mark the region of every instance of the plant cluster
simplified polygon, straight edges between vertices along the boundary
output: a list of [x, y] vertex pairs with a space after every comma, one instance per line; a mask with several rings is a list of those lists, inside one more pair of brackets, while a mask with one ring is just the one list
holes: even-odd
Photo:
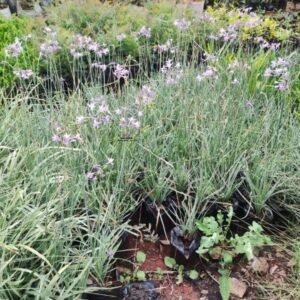
[[265, 245], [271, 245], [271, 239], [263, 233], [263, 229], [258, 223], [254, 222], [249, 226], [248, 231], [241, 236], [235, 234], [234, 236], [228, 237], [233, 215], [233, 210], [231, 207], [225, 216], [219, 211], [216, 217], [205, 217], [201, 220], [196, 222], [198, 229], [202, 232], [203, 236], [201, 237], [200, 246], [196, 253], [203, 257], [207, 252], [213, 258], [219, 260], [220, 267], [219, 271], [220, 275], [219, 283], [220, 291], [223, 300], [228, 300], [230, 293], [230, 272], [229, 268], [233, 261], [234, 257], [240, 254], [246, 255], [247, 259], [250, 260], [254, 258], [254, 250]]
[[[267, 31], [277, 34], [278, 21], [236, 10], [229, 12], [223, 8], [209, 11], [199, 19], [194, 18], [192, 12], [181, 10], [167, 3], [148, 3], [145, 8], [118, 5], [112, 7], [105, 3], [98, 12], [93, 5], [79, 8], [66, 6], [48, 17], [49, 26], [37, 26], [38, 20], [1, 20], [1, 52], [2, 87], [11, 87], [16, 79], [15, 92], [10, 94], [4, 88], [0, 92], [0, 299], [80, 299], [82, 294], [104, 288], [115, 265], [115, 254], [127, 233], [136, 230], [128, 224], [133, 212], [145, 198], [161, 215], [165, 212], [182, 231], [184, 236], [192, 236], [197, 230], [196, 219], [203, 220], [197, 224], [204, 237], [199, 252], [206, 254], [221, 245], [221, 262], [226, 270], [233, 252], [252, 256], [253, 246], [268, 242], [257, 223], [253, 223], [245, 235], [228, 239], [227, 234], [232, 212], [225, 216], [209, 217], [211, 206], [228, 207], [237, 192], [241, 192], [246, 208], [243, 217], [247, 218], [249, 210], [259, 220], [274, 223], [279, 219], [290, 225], [299, 217], [300, 177], [299, 104], [300, 95], [299, 66], [299, 53], [283, 43], [278, 47], [276, 38], [267, 39]], [[247, 48], [240, 38], [250, 21], [254, 31], [260, 32], [257, 23], [267, 23], [266, 35], [253, 37], [256, 41]], [[172, 260], [169, 264], [182, 277], [185, 271]], [[71, 83], [75, 86], [66, 93], [62, 86]], [[148, 228], [148, 238], [154, 240], [158, 237]], [[27, 27], [32, 28], [33, 36], [26, 39]], [[137, 268], [133, 278], [145, 278]], [[90, 277], [98, 287], [86, 286]], [[138, 266], [146, 258], [139, 253]]]

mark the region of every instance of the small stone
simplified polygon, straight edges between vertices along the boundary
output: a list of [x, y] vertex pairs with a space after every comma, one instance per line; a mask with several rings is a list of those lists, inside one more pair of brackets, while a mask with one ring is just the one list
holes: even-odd
[[232, 278], [231, 276], [230, 281], [230, 293], [235, 296], [239, 298], [243, 298], [246, 292], [248, 287], [247, 286], [244, 282], [241, 281], [236, 278]]
[[251, 264], [252, 269], [256, 272], [263, 274], [265, 274], [267, 273], [269, 269], [269, 265], [267, 259], [263, 257], [258, 257], [260, 258], [254, 258], [254, 259]]
[[274, 273], [278, 268], [278, 267], [279, 266], [275, 265], [271, 267], [270, 270], [270, 274], [273, 275]]
[[210, 292], [207, 290], [201, 290], [201, 294], [204, 295], [206, 295]]

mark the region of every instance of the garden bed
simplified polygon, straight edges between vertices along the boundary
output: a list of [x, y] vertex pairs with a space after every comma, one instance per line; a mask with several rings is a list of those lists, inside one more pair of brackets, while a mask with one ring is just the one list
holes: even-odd
[[47, 299], [128, 299], [208, 299], [299, 299], [300, 243], [299, 237], [300, 193], [299, 179], [300, 175], [300, 81], [297, 14], [279, 12], [271, 16], [261, 13], [223, 7], [209, 9], [200, 15], [187, 5], [174, 5], [168, 2], [149, 2], [143, 7], [131, 5], [114, 5], [89, 1], [77, 7], [67, 1], [61, 6], [50, 8], [45, 18], [0, 20], [0, 37], [3, 41], [0, 51], [1, 92], [0, 97], [0, 299], [16, 300]]

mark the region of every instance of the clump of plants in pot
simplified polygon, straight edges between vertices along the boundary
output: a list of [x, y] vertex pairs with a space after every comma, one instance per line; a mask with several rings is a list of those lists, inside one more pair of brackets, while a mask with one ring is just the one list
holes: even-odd
[[189, 260], [193, 255], [199, 246], [200, 239], [199, 232], [195, 224], [195, 220], [197, 219], [199, 212], [199, 204], [197, 200], [189, 196], [181, 202], [181, 212], [174, 209], [169, 212], [168, 213], [173, 220], [176, 225], [170, 232], [170, 242], [173, 247], [183, 256], [185, 260]]
[[234, 236], [230, 231], [230, 226], [233, 216], [233, 210], [231, 206], [226, 215], [220, 212], [218, 213], [216, 217], [206, 217], [196, 222], [196, 224], [202, 235], [200, 242], [200, 246], [197, 251], [200, 256], [206, 260], [208, 260], [207, 253], [211, 259], [219, 261], [219, 289], [223, 300], [228, 300], [230, 295], [230, 286], [231, 282], [230, 273], [230, 268], [233, 262], [233, 259], [239, 255], [245, 255], [249, 261], [255, 258], [254, 249], [266, 245], [271, 245], [272, 243], [270, 238], [263, 233], [263, 229], [258, 223], [254, 222], [248, 227], [248, 231], [240, 236], [236, 234]]
[[174, 224], [167, 213], [166, 213], [172, 205], [171, 201], [167, 201], [168, 197], [170, 193], [169, 185], [169, 181], [170, 171], [168, 167], [162, 167], [157, 171], [152, 171], [147, 173], [142, 183], [142, 188], [145, 194], [143, 202], [145, 212], [144, 212], [146, 220], [142, 220], [143, 223], [151, 223], [152, 227], [156, 230], [157, 234], [160, 235], [167, 236], [168, 231], [174, 226]]

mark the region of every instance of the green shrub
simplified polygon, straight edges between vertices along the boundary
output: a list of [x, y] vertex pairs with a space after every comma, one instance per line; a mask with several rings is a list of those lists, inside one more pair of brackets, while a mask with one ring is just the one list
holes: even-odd
[[[1, 46], [0, 51], [0, 74], [2, 75], [0, 78], [0, 85], [5, 88], [11, 88], [16, 80], [16, 76], [13, 74], [13, 70], [22, 69], [30, 69], [38, 74], [39, 66], [39, 55], [37, 49], [31, 40], [30, 36], [26, 36], [26, 27], [29, 23], [25, 20], [14, 17], [9, 20], [7, 19], [0, 18], [0, 42]], [[23, 49], [22, 53], [16, 58], [12, 57], [7, 57], [5, 53], [6, 47], [14, 42], [16, 38], [19, 38], [21, 41]]]

